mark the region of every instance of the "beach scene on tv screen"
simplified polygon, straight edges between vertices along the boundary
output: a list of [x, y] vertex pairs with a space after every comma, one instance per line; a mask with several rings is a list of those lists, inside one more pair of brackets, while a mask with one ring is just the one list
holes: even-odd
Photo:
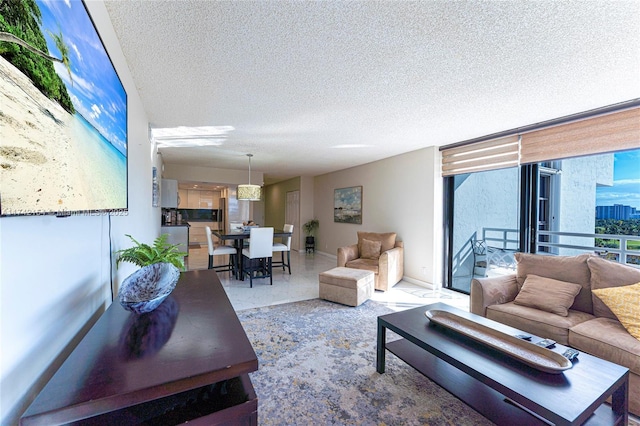
[[127, 100], [125, 91], [86, 9], [82, 0], [66, 1], [0, 2], [0, 214], [7, 215], [50, 213], [61, 214], [86, 211], [127, 209]]

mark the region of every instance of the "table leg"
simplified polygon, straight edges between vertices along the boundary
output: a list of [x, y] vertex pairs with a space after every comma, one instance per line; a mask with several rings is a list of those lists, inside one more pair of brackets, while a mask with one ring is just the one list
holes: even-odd
[[385, 356], [386, 332], [386, 327], [383, 326], [379, 318], [378, 317], [377, 340], [377, 351], [376, 368], [377, 372], [381, 374], [385, 372]]
[[626, 425], [628, 422], [628, 390], [629, 384], [628, 373], [627, 377], [623, 384], [617, 388], [614, 392], [612, 396], [611, 405], [612, 411], [618, 416], [622, 416], [621, 421], [617, 424]]
[[236, 276], [236, 278], [242, 281], [244, 280], [243, 267], [243, 257], [242, 253], [243, 245], [243, 239], [235, 239], [234, 242], [237, 252], [237, 262], [238, 268]]

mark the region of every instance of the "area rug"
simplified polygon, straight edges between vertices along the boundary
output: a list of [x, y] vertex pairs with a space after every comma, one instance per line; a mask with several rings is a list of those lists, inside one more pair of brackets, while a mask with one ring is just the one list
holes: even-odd
[[359, 425], [487, 425], [494, 424], [387, 351], [386, 373], [378, 374], [375, 369], [376, 351], [377, 317], [392, 312], [388, 307], [370, 300], [356, 308], [349, 307], [317, 299], [240, 311], [238, 316], [259, 358], [259, 370], [250, 375], [259, 399], [259, 423], [265, 425], [306, 425], [310, 424]]

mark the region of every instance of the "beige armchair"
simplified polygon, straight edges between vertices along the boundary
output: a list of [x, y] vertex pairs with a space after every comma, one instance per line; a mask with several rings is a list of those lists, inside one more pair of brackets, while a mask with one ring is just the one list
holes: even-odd
[[404, 266], [403, 261], [404, 250], [402, 241], [396, 241], [396, 233], [380, 233], [358, 232], [358, 243], [348, 246], [338, 248], [337, 257], [337, 266], [371, 271], [375, 273], [374, 280], [374, 287], [378, 290], [386, 291], [402, 279]]

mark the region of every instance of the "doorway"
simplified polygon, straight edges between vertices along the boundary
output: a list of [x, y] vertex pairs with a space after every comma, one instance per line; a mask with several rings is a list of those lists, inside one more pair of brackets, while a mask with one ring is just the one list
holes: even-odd
[[291, 191], [286, 193], [285, 222], [294, 226], [291, 245], [292, 243], [291, 249], [295, 251], [300, 251], [300, 237], [299, 239], [300, 231], [299, 206], [300, 194], [300, 190], [295, 191]]

